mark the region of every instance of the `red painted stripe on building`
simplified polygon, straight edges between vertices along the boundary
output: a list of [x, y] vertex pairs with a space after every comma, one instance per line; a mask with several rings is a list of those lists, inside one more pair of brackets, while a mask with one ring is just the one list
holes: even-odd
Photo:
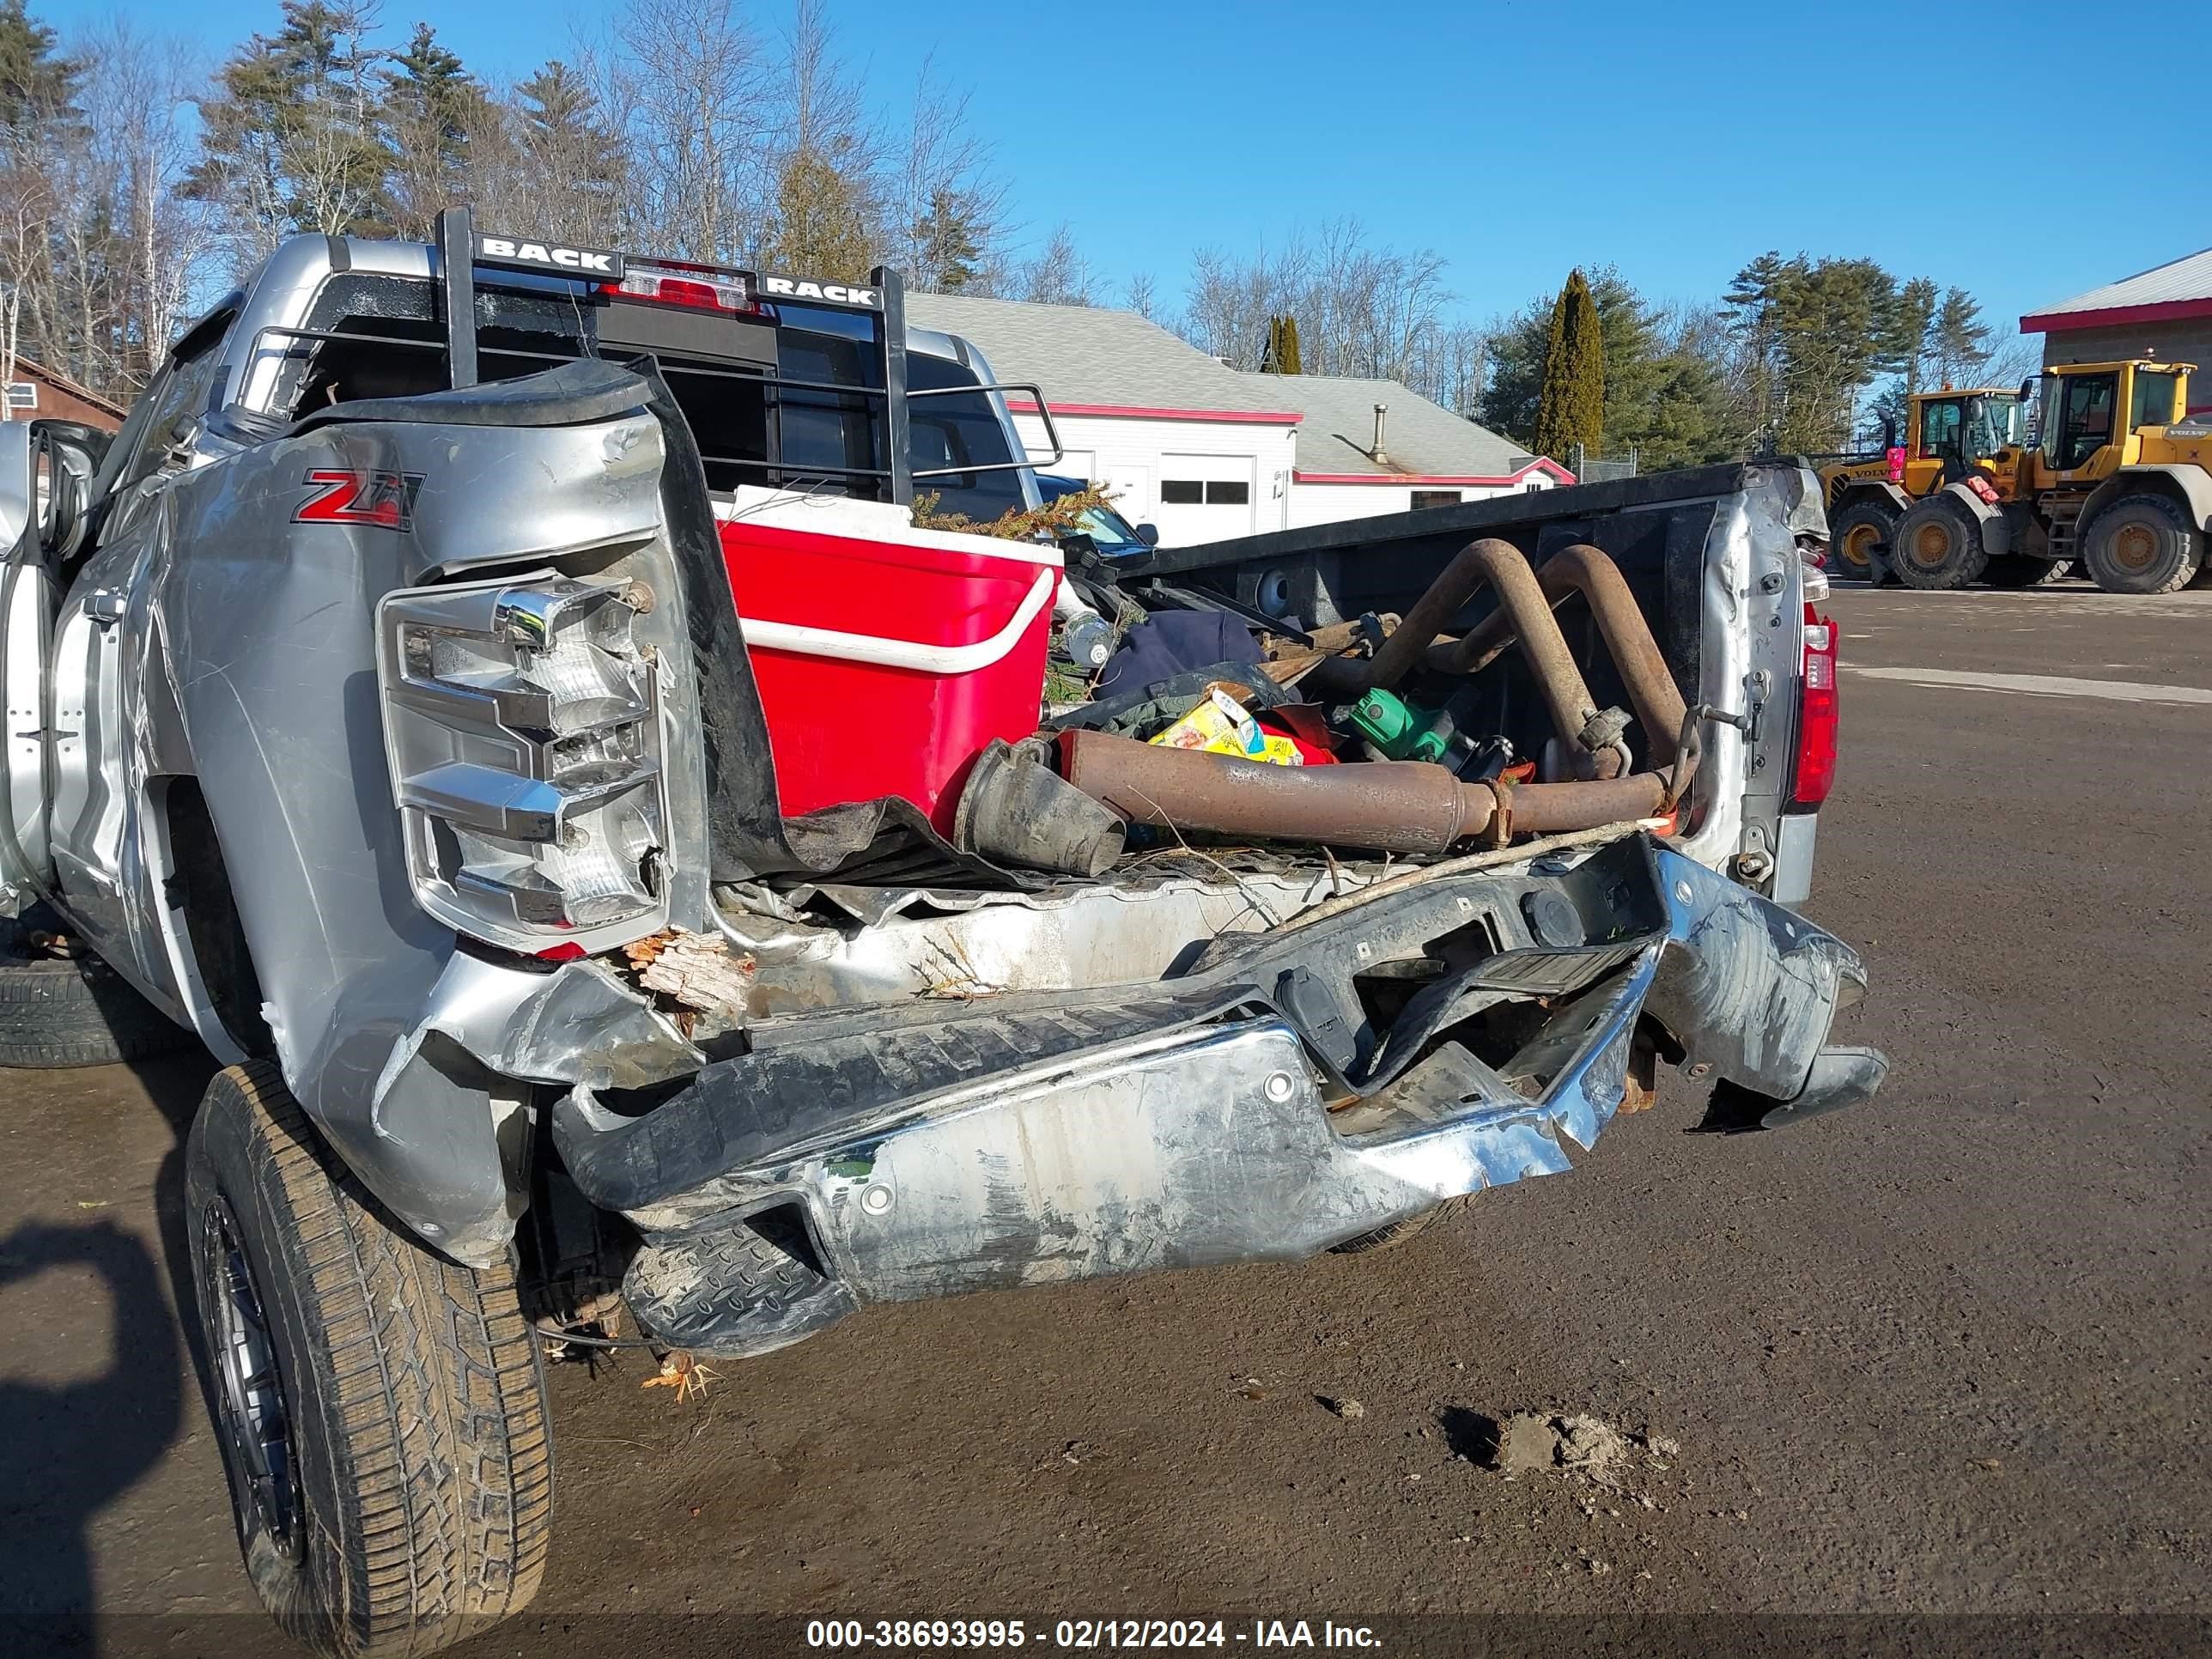
[[[1101, 404], [1056, 403], [1049, 404], [1054, 416], [1158, 419], [1161, 420], [1279, 425], [1295, 425], [1304, 419], [1303, 412], [1192, 410]], [[1037, 413], [1037, 406], [1032, 400], [1009, 398], [1006, 407], [1013, 413]]]
[[2212, 296], [2083, 311], [2027, 314], [2019, 319], [2022, 333], [2065, 331], [2112, 326], [2212, 317]]
[[1547, 459], [1540, 459], [1510, 476], [1354, 474], [1322, 473], [1295, 471], [1293, 482], [1315, 484], [1380, 485], [1427, 487], [1472, 487], [1497, 486], [1521, 482], [1534, 472], [1548, 473], [1562, 484], [1571, 484], [1575, 479], [1571, 472]]

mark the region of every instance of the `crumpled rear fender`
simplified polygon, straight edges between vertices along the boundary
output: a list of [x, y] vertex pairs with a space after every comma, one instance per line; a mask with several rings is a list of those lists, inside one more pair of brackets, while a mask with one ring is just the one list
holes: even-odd
[[[378, 1198], [424, 1237], [464, 1260], [487, 1261], [505, 1249], [516, 1172], [498, 1143], [516, 1085], [498, 1080], [502, 1038], [453, 1011], [457, 981], [481, 978], [457, 963], [455, 935], [418, 910], [410, 886], [382, 738], [373, 621], [379, 599], [423, 579], [496, 567], [623, 575], [651, 587], [657, 603], [636, 632], [658, 653], [671, 726], [689, 730], [694, 680], [682, 588], [663, 531], [659, 483], [665, 446], [645, 382], [611, 365], [591, 362], [543, 375], [535, 400], [497, 386], [498, 420], [457, 419], [454, 393], [376, 406], [377, 420], [330, 420], [207, 463], [168, 487], [173, 524], [152, 577], [164, 695], [147, 701], [184, 727], [150, 740], [188, 755], [209, 807], [284, 1077], [310, 1116]], [[304, 504], [326, 493], [313, 472], [390, 481], [375, 498], [402, 503], [392, 522], [299, 521]], [[673, 838], [704, 843], [704, 763], [692, 745], [677, 745], [669, 763]], [[673, 915], [684, 927], [711, 926], [703, 860], [679, 860]], [[568, 1066], [508, 1073], [555, 1077]]]

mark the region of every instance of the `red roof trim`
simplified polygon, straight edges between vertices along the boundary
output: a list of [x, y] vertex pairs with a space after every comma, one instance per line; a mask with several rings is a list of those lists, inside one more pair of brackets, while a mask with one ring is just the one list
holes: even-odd
[[1539, 458], [1511, 474], [1500, 476], [1318, 473], [1295, 470], [1294, 483], [1322, 484], [1390, 485], [1417, 487], [1468, 487], [1495, 486], [1522, 482], [1533, 472], [1547, 472], [1562, 484], [1574, 483], [1573, 474], [1547, 458]]
[[[1194, 410], [1106, 404], [1052, 403], [1049, 409], [1055, 416], [1135, 418], [1273, 425], [1295, 425], [1304, 418], [1302, 412]], [[1037, 406], [1033, 400], [1008, 398], [1007, 407], [1013, 413], [1037, 413]]]
[[2087, 310], [2026, 314], [2019, 319], [2022, 333], [2061, 331], [2208, 317], [2212, 317], [2212, 296]]

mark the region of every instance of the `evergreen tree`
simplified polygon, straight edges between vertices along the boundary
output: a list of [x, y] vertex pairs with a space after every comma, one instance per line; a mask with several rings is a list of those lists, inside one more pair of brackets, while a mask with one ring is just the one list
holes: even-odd
[[1929, 348], [1929, 334], [1936, 307], [1936, 287], [1931, 280], [1920, 276], [1901, 284], [1893, 313], [1887, 348], [1903, 382], [1902, 395], [1908, 398], [1920, 389], [1923, 366]]
[[1301, 374], [1302, 368], [1298, 331], [1295, 317], [1288, 314], [1278, 314], [1269, 319], [1267, 341], [1262, 364], [1262, 372], [1291, 375]]
[[223, 204], [229, 210], [242, 264], [252, 262], [284, 236], [296, 232], [376, 233], [387, 228], [389, 151], [385, 147], [375, 76], [379, 56], [365, 41], [370, 15], [355, 1], [284, 0], [283, 27], [275, 36], [253, 35], [222, 64], [211, 92], [197, 100], [203, 125], [202, 157], [188, 178], [188, 192]]
[[1777, 319], [1783, 292], [1803, 263], [1784, 261], [1777, 251], [1769, 250], [1738, 270], [1721, 303], [1731, 317], [1730, 328], [1739, 343], [1743, 374], [1744, 423], [1749, 429], [1765, 433], [1773, 421], [1779, 356], [1779, 331]]
[[621, 138], [611, 129], [595, 94], [584, 79], [560, 60], [550, 60], [514, 88], [515, 143], [526, 167], [525, 193], [529, 201], [520, 221], [530, 228], [587, 244], [623, 244], [623, 193], [629, 163]]
[[0, 0], [0, 126], [21, 135], [51, 122], [72, 119], [86, 70], [82, 61], [64, 57], [57, 52], [57, 36], [52, 28], [29, 19], [23, 0]]
[[489, 127], [489, 105], [480, 85], [467, 74], [459, 58], [438, 42], [429, 23], [418, 23], [406, 49], [394, 55], [386, 74], [382, 117], [392, 155], [391, 186], [395, 224], [406, 235], [428, 236], [438, 210], [456, 202], [473, 199], [471, 148], [475, 134]]
[[1554, 306], [1547, 340], [1534, 441], [1538, 452], [1557, 460], [1571, 459], [1577, 443], [1593, 451], [1601, 446], [1603, 435], [1605, 368], [1602, 329], [1588, 282], [1578, 268], [1571, 274]]
[[971, 288], [979, 275], [982, 254], [981, 228], [966, 204], [952, 189], [939, 187], [931, 191], [927, 210], [915, 224], [913, 240], [920, 253], [920, 269], [911, 274], [916, 287], [923, 290], [957, 295]]
[[770, 266], [827, 278], [856, 282], [865, 277], [872, 262], [871, 240], [859, 195], [853, 184], [826, 155], [810, 148], [801, 148], [787, 157], [780, 171], [773, 226], [763, 258]]
[[1480, 422], [1532, 449], [1544, 380], [1553, 300], [1537, 300], [1492, 328], [1488, 347], [1489, 376], [1479, 404]]
[[1930, 338], [1936, 368], [1944, 384], [1966, 386], [1979, 380], [1989, 358], [1991, 329], [1981, 320], [1978, 303], [1960, 289], [1947, 289], [1934, 320]]

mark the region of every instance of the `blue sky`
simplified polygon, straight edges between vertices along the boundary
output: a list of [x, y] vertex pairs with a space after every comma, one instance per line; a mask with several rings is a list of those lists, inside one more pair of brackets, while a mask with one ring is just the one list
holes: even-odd
[[[974, 94], [973, 115], [1013, 181], [1013, 212], [1036, 240], [1063, 219], [1110, 283], [1148, 270], [1174, 295], [1196, 246], [1248, 251], [1329, 217], [1356, 215], [1375, 239], [1445, 255], [1458, 309], [1478, 319], [1555, 288], [1572, 264], [1610, 262], [1653, 300], [1713, 297], [1744, 261], [1765, 248], [1866, 257], [1973, 292], [2008, 331], [2022, 311], [2212, 244], [2212, 170], [2203, 161], [2196, 105], [2212, 47], [2212, 14], [2187, 4], [2128, 15], [2037, 3], [1956, 10], [1943, 4], [1737, 7], [1672, 3], [1316, 4], [1305, 0], [1117, 0], [1085, 6], [1004, 0], [846, 0], [832, 8], [848, 57], [889, 97], [903, 94], [925, 53]], [[424, 17], [479, 75], [501, 79], [563, 52], [574, 25], [603, 21], [605, 9], [513, 0], [385, 0], [383, 19], [395, 39]], [[276, 0], [186, 6], [32, 0], [33, 14], [66, 30], [118, 10], [149, 32], [186, 30], [215, 50], [277, 21]], [[780, 25], [788, 0], [752, 0], [757, 19]]]

